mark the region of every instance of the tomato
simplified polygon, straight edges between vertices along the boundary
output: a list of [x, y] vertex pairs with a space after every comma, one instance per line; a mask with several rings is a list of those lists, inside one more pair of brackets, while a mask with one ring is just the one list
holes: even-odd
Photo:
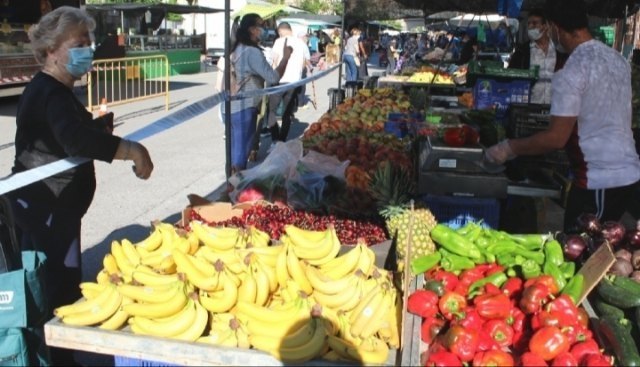
[[445, 144], [451, 147], [461, 147], [465, 145], [467, 140], [464, 128], [460, 127], [451, 127], [446, 129], [445, 129], [444, 133], [443, 138]]
[[473, 363], [473, 367], [480, 366], [514, 366], [514, 360], [511, 354], [501, 350], [491, 350], [483, 352], [478, 353], [474, 356]]
[[531, 352], [540, 356], [546, 361], [552, 360], [559, 355], [569, 350], [570, 346], [568, 339], [561, 331], [559, 328], [552, 326], [545, 326], [536, 331], [529, 342], [529, 348]]
[[439, 310], [442, 314], [447, 320], [451, 320], [455, 317], [462, 317], [462, 311], [466, 308], [467, 302], [465, 297], [455, 292], [447, 291], [440, 299], [438, 303]]
[[468, 362], [472, 360], [477, 350], [479, 339], [477, 331], [473, 330], [468, 330], [463, 327], [458, 325], [455, 325], [450, 327], [446, 334], [444, 336], [444, 340], [443, 344], [463, 362]]

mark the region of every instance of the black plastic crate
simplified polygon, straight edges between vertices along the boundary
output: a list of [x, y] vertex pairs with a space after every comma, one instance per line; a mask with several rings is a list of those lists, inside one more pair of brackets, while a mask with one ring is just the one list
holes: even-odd
[[547, 129], [550, 122], [550, 105], [542, 104], [524, 104], [512, 103], [508, 110], [507, 132], [507, 137], [512, 138], [522, 138], [530, 136], [536, 133]]

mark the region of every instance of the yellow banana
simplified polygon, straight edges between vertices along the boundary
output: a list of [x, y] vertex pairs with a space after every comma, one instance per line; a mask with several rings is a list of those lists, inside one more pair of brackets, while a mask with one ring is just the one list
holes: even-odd
[[198, 302], [194, 302], [196, 311], [196, 317], [194, 322], [183, 332], [179, 334], [172, 336], [172, 338], [180, 340], [189, 341], [194, 341], [201, 337], [208, 324], [208, 319], [209, 315], [206, 309]]
[[275, 269], [266, 264], [265, 265], [259, 257], [255, 264], [262, 272], [264, 272], [267, 277], [269, 284], [269, 291], [270, 293], [274, 293], [276, 291], [278, 287], [278, 283]]
[[122, 284], [117, 287], [118, 292], [124, 296], [131, 298], [138, 302], [151, 303], [164, 303], [170, 300], [170, 298], [175, 297], [177, 293], [182, 291], [183, 286], [177, 281], [171, 284], [155, 286], [139, 286], [128, 284]]
[[132, 274], [132, 278], [137, 282], [145, 286], [155, 287], [159, 286], [168, 285], [178, 282], [179, 279], [177, 275], [158, 274], [152, 271], [150, 272], [141, 269], [150, 269], [143, 266], [139, 266]]
[[266, 323], [281, 323], [291, 319], [293, 310], [297, 311], [299, 307], [293, 303], [288, 303], [286, 308], [282, 310], [276, 310], [261, 306], [256, 305], [256, 304], [244, 301], [238, 301], [236, 307], [236, 315], [245, 315], [249, 319], [262, 321]]
[[306, 343], [291, 347], [282, 346], [271, 351], [271, 354], [276, 358], [286, 363], [302, 363], [313, 359], [321, 354], [325, 347], [327, 335], [324, 324], [323, 322], [314, 322], [316, 325], [313, 335]]
[[393, 297], [391, 291], [383, 292], [383, 298], [381, 302], [377, 308], [373, 310], [373, 314], [362, 330], [359, 336], [366, 339], [374, 335], [381, 327], [386, 318], [386, 314], [389, 313], [394, 312], [393, 305]]
[[101, 305], [106, 303], [112, 295], [112, 291], [116, 291], [116, 286], [110, 283], [105, 285], [105, 289], [96, 297], [92, 299], [84, 300], [68, 305], [64, 305], [54, 309], [54, 313], [56, 317], [62, 318], [72, 314], [88, 311]]
[[191, 250], [191, 244], [188, 238], [181, 236], [177, 236], [174, 241], [174, 248], [186, 254], [189, 254]]
[[235, 284], [236, 288], [237, 288], [241, 285], [242, 281], [241, 277], [237, 274], [233, 272], [227, 267], [225, 267], [224, 273], [229, 280]]
[[178, 287], [178, 293], [168, 301], [164, 303], [151, 303], [147, 304], [139, 303], [135, 303], [123, 306], [123, 309], [132, 316], [140, 316], [150, 318], [159, 318], [168, 317], [177, 313], [184, 307], [188, 300], [188, 298], [184, 291], [183, 287]]
[[249, 343], [255, 348], [263, 351], [270, 352], [276, 349], [285, 347], [288, 348], [296, 347], [308, 343], [313, 336], [317, 327], [317, 323], [321, 322], [321, 320], [315, 318], [311, 318], [303, 323], [295, 330], [291, 330], [287, 335], [280, 339], [274, 338], [267, 335], [255, 334], [249, 336]]
[[[69, 325], [78, 326], [86, 326], [98, 324], [108, 319], [117, 312], [122, 303], [122, 297], [115, 289], [115, 287], [109, 287], [103, 292], [107, 295], [102, 302], [97, 302], [94, 306], [87, 310], [83, 310], [75, 313], [72, 313], [62, 317], [62, 322]], [[98, 298], [93, 299], [97, 300]]]
[[381, 305], [383, 301], [384, 297], [382, 290], [375, 293], [375, 294], [367, 304], [359, 313], [353, 313], [352, 316], [353, 321], [351, 327], [351, 333], [354, 337], [358, 337], [362, 335], [363, 331], [368, 323], [372, 322], [373, 317], [376, 311]]
[[158, 228], [159, 227], [154, 227], [154, 229], [147, 238], [135, 244], [136, 249], [140, 250], [141, 249], [147, 252], [155, 251], [162, 243], [162, 235]]
[[131, 263], [134, 268], [138, 265], [139, 265], [141, 259], [140, 255], [132, 243], [127, 239], [122, 239], [120, 243], [123, 252], [127, 259]]
[[346, 358], [342, 356], [335, 351], [331, 350], [323, 355], [322, 354], [322, 359], [327, 361], [334, 362], [342, 362], [340, 363], [351, 361], [351, 359], [350, 358]]
[[111, 252], [114, 257], [119, 269], [128, 283], [131, 279], [131, 274], [135, 267], [129, 260], [126, 256], [119, 242], [114, 240], [111, 244]]
[[233, 330], [227, 328], [226, 330], [211, 330], [209, 335], [199, 337], [196, 342], [226, 347], [234, 348], [238, 347], [238, 340], [236, 334]]
[[107, 284], [102, 284], [94, 282], [83, 282], [79, 284], [81, 291], [84, 298], [89, 299], [95, 298], [103, 292], [107, 286]]
[[355, 272], [357, 266], [363, 251], [362, 246], [359, 244], [352, 248], [347, 252], [338, 257], [336, 257], [320, 267], [320, 271], [329, 278], [336, 279], [341, 279], [348, 274]]
[[280, 288], [286, 287], [287, 280], [291, 278], [287, 268], [287, 253], [288, 249], [284, 248], [279, 254], [277, 259], [277, 263], [275, 268], [276, 274], [276, 278]]
[[251, 303], [255, 303], [257, 295], [257, 284], [252, 272], [247, 272], [244, 276], [242, 280], [242, 284], [240, 286], [238, 290], [238, 300], [241, 301]]
[[219, 261], [223, 262], [225, 266], [235, 273], [238, 274], [246, 272], [246, 267], [237, 252], [233, 250], [222, 252], [217, 252], [213, 250], [209, 247], [200, 247], [194, 256], [201, 258], [207, 261], [212, 264], [214, 264]]
[[222, 271], [224, 268], [224, 264], [220, 261], [216, 262], [221, 269], [216, 269], [216, 266], [214, 266], [214, 263], [211, 263], [204, 259], [189, 255], [185, 253], [185, 255], [197, 269], [204, 275], [208, 277], [214, 276], [218, 272]]
[[314, 291], [318, 291], [329, 295], [342, 293], [349, 288], [357, 277], [355, 274], [351, 274], [342, 278], [337, 280], [333, 280], [325, 276], [318, 270], [312, 266], [308, 266], [306, 270], [306, 276]]
[[259, 229], [254, 226], [250, 226], [248, 230], [248, 235], [249, 239], [247, 245], [248, 248], [263, 247], [267, 247], [270, 242], [270, 238], [269, 234]]
[[137, 316], [133, 318], [132, 322], [136, 324], [145, 334], [150, 335], [164, 337], [169, 337], [177, 335], [186, 331], [196, 320], [197, 315], [195, 301], [190, 298], [184, 308], [176, 314], [165, 318], [153, 319]]
[[314, 291], [312, 297], [321, 305], [337, 311], [343, 311], [345, 312], [350, 311], [356, 307], [362, 298], [363, 292], [363, 280], [354, 277], [352, 282], [342, 293], [328, 295], [318, 291]]
[[401, 319], [402, 309], [401, 303], [402, 301], [400, 296], [397, 291], [393, 293], [393, 306], [386, 314], [386, 320], [389, 325], [389, 336], [386, 341], [389, 346], [394, 349], [400, 349], [400, 340], [399, 323]]
[[251, 272], [256, 284], [256, 297], [255, 304], [264, 306], [267, 302], [270, 294], [270, 281], [266, 273], [254, 262], [250, 268]]
[[316, 245], [312, 248], [294, 244], [292, 247], [297, 257], [304, 260], [313, 265], [320, 266], [335, 258], [340, 249], [340, 244], [334, 229], [332, 227], [324, 232], [325, 236], [323, 240], [314, 244]]
[[389, 351], [386, 343], [376, 338], [369, 338], [357, 346], [350, 342], [340, 338], [329, 335], [327, 341], [330, 348], [342, 357], [359, 362], [362, 364], [383, 364], [387, 362]]
[[376, 256], [375, 252], [365, 245], [362, 245], [363, 249], [363, 255], [365, 255], [367, 259], [360, 259], [358, 265], [358, 269], [360, 269], [365, 275], [370, 276], [376, 268]]
[[291, 248], [287, 249], [286, 259], [287, 269], [292, 278], [308, 296], [313, 292], [313, 288], [310, 283], [306, 275], [302, 264], [298, 258], [294, 253]]
[[233, 227], [208, 227], [198, 222], [192, 221], [190, 225], [193, 232], [203, 244], [217, 251], [227, 251], [232, 249], [237, 246], [240, 241], [242, 235], [240, 229]]
[[166, 275], [175, 274], [177, 271], [177, 266], [173, 257], [173, 256], [169, 255], [169, 256], [164, 257], [160, 262], [154, 269], [160, 273], [161, 274], [168, 274]]
[[105, 270], [109, 275], [114, 274], [119, 274], [119, 268], [113, 254], [109, 253], [108, 253], [104, 256], [103, 261], [103, 266]]
[[325, 239], [326, 235], [326, 231], [320, 231], [306, 230], [298, 227], [294, 225], [286, 225], [284, 228], [286, 234], [293, 244], [297, 246], [309, 248], [314, 248], [317, 244]]
[[122, 307], [127, 304], [130, 304], [134, 302], [133, 300], [127, 297], [123, 297], [121, 305], [115, 313], [108, 319], [101, 323], [98, 327], [104, 330], [118, 330], [124, 326], [129, 318], [129, 314], [124, 311]]
[[221, 280], [223, 283], [223, 290], [217, 292], [209, 293], [201, 291], [199, 300], [203, 307], [209, 311], [215, 313], [220, 313], [229, 311], [234, 307], [238, 300], [238, 287], [229, 279], [228, 279], [226, 274], [223, 274]]
[[100, 271], [99, 271], [96, 277], [96, 282], [100, 284], [107, 284], [111, 283], [112, 279], [112, 275], [111, 275], [107, 272], [108, 271], [104, 269]]
[[186, 237], [189, 243], [189, 249], [188, 254], [193, 255], [197, 252], [200, 247], [200, 243], [199, 240], [195, 234], [192, 231], [187, 233]]
[[173, 255], [173, 259], [175, 262], [177, 267], [177, 271], [184, 273], [189, 281], [199, 289], [207, 291], [214, 291], [220, 289], [220, 272], [215, 272], [211, 277], [204, 274], [195, 266], [190, 256], [174, 248]]

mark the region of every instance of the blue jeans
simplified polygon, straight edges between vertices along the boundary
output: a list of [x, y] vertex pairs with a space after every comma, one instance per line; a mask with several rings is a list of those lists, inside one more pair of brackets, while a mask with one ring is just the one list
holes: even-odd
[[231, 114], [231, 161], [232, 167], [238, 170], [242, 170], [246, 168], [248, 156], [252, 148], [254, 137], [256, 133], [257, 113], [257, 108], [253, 107]]
[[354, 56], [346, 54], [343, 56], [343, 60], [346, 64], [346, 81], [356, 81], [358, 77], [358, 68], [355, 62]]

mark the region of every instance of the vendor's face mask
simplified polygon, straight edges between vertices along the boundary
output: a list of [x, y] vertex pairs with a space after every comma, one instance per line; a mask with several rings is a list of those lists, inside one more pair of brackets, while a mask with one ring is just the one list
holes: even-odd
[[79, 78], [90, 71], [92, 67], [93, 55], [94, 51], [92, 46], [83, 47], [68, 48], [68, 61], [66, 65], [65, 65], [68, 72], [74, 77]]
[[554, 42], [556, 50], [561, 53], [568, 53], [567, 49], [561, 44], [559, 36], [559, 31], [557, 27], [558, 26], [553, 25], [551, 29], [551, 40]]

